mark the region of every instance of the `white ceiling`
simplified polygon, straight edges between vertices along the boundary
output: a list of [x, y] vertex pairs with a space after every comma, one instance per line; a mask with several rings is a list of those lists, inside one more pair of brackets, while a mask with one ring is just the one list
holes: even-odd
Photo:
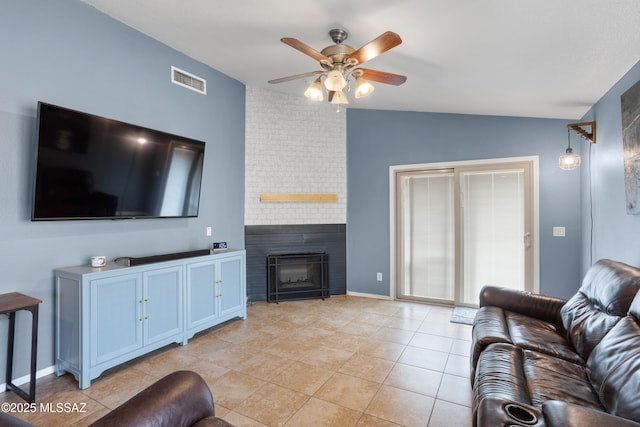
[[397, 32], [404, 39], [401, 45], [366, 63], [365, 67], [405, 75], [408, 81], [400, 87], [377, 84], [375, 92], [367, 98], [351, 101], [351, 107], [395, 110], [578, 119], [640, 59], [640, 0], [233, 0], [82, 0], [116, 19], [247, 85], [300, 96], [312, 79], [292, 81], [275, 85], [268, 84], [267, 80], [321, 69], [316, 61], [279, 41], [280, 37], [293, 37], [319, 50], [333, 43], [328, 35], [329, 29], [338, 28], [349, 31], [348, 45], [358, 48], [387, 30]]

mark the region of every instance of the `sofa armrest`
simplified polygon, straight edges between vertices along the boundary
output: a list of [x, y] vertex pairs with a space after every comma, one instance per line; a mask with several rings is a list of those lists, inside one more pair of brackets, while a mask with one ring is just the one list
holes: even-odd
[[542, 410], [545, 422], [548, 427], [591, 427], [605, 426], [628, 427], [640, 427], [640, 423], [613, 415], [605, 412], [561, 401], [545, 401], [542, 406]]
[[214, 404], [212, 395], [205, 381], [196, 372], [186, 371], [177, 371], [166, 376], [139, 393], [91, 425], [93, 427], [171, 427], [190, 426], [203, 419], [214, 416]]
[[515, 312], [546, 321], [561, 326], [560, 317], [560, 310], [567, 300], [506, 288], [491, 286], [484, 286], [480, 293], [480, 306], [496, 306], [509, 311]]

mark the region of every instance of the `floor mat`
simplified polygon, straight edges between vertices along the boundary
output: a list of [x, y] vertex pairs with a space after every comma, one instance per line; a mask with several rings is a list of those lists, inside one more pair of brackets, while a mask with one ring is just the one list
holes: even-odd
[[451, 316], [450, 322], [457, 323], [472, 325], [476, 314], [477, 310], [476, 308], [464, 307], [455, 307]]

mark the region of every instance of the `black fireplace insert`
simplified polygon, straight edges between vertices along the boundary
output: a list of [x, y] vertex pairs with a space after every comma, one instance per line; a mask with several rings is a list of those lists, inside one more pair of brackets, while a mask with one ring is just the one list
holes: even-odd
[[268, 302], [274, 302], [285, 300], [320, 298], [330, 298], [328, 253], [314, 253], [312, 254], [289, 254], [269, 255], [267, 259], [268, 277], [267, 286]]

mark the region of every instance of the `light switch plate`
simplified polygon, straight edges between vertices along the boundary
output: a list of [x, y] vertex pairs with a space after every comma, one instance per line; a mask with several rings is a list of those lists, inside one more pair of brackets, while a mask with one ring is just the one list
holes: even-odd
[[561, 226], [554, 226], [553, 229], [553, 236], [556, 237], [564, 237], [566, 236], [565, 231], [565, 227]]

